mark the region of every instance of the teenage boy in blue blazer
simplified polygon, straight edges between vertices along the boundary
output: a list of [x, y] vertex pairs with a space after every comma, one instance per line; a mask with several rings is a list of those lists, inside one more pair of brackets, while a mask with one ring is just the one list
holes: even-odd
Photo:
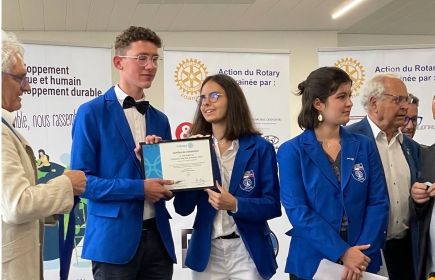
[[113, 59], [114, 66], [119, 70], [120, 78], [119, 83], [97, 98], [82, 105], [78, 110], [72, 131], [71, 168], [85, 171], [88, 181], [88, 188], [82, 197], [88, 199], [88, 209], [82, 257], [91, 260], [94, 279], [155, 279], [172, 279], [173, 265], [176, 261], [173, 242], [169, 222], [170, 217], [163, 199], [173, 194], [162, 186], [173, 182], [161, 179], [143, 179], [140, 163], [135, 154], [134, 150], [137, 144], [145, 140], [146, 135], [159, 135], [165, 140], [171, 139], [170, 125], [166, 116], [147, 102], [143, 90], [150, 87], [156, 73], [159, 60], [158, 50], [161, 46], [161, 40], [154, 32], [146, 28], [132, 26], [122, 32], [116, 39], [115, 48], [116, 54]]

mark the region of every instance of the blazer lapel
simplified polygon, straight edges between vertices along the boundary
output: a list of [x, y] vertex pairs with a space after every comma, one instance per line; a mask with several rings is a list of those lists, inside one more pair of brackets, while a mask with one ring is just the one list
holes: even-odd
[[356, 158], [359, 150], [359, 143], [353, 135], [348, 133], [342, 128], [340, 128], [341, 140], [341, 187], [344, 188], [347, 184], [354, 167]]
[[129, 125], [122, 108], [117, 100], [115, 92], [113, 86], [112, 89], [108, 91], [105, 97], [106, 101], [106, 105], [107, 109], [113, 120], [121, 137], [122, 137], [130, 155], [135, 164], [136, 167], [142, 175], [142, 170], [139, 162], [134, 152], [135, 144], [132, 133], [130, 129]]
[[229, 191], [232, 194], [234, 194], [238, 188], [238, 186], [243, 177], [246, 170], [247, 163], [253, 154], [254, 150], [253, 148], [255, 144], [251, 137], [243, 136], [239, 138], [239, 149], [236, 156], [230, 182]]
[[315, 136], [313, 129], [308, 129], [303, 132], [302, 141], [303, 147], [306, 152], [310, 158], [313, 162], [318, 168], [330, 181], [335, 187], [340, 188], [338, 181], [332, 169], [325, 153]]

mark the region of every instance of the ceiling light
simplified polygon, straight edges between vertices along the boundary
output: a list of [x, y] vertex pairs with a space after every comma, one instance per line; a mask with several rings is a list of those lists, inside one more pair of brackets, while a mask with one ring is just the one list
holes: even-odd
[[336, 9], [332, 15], [332, 18], [335, 19], [342, 15], [351, 9], [359, 3], [363, 1], [364, 0], [347, 0]]

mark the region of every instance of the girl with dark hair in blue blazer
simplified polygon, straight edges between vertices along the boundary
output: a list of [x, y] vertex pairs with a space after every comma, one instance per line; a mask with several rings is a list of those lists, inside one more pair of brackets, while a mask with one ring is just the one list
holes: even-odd
[[281, 199], [289, 220], [293, 227], [287, 234], [292, 237], [285, 271], [290, 274], [290, 279], [312, 279], [322, 259], [343, 264], [344, 270], [341, 279], [360, 279], [363, 271], [378, 272], [381, 265], [380, 247], [385, 243], [388, 212], [388, 197], [381, 163], [373, 143], [367, 137], [346, 132], [341, 126], [349, 121], [350, 111], [353, 105], [351, 98], [351, 79], [345, 71], [334, 67], [323, 67], [312, 72], [305, 81], [299, 84], [299, 94], [302, 98], [302, 109], [298, 117], [299, 126], [304, 129], [303, 133], [281, 145], [277, 155], [281, 187]]
[[194, 137], [205, 135], [213, 135], [216, 164], [219, 168], [215, 172], [217, 189], [178, 193], [175, 197], [174, 205], [176, 212], [184, 216], [191, 214], [196, 206], [196, 216], [186, 258], [185, 265], [192, 269], [192, 280], [206, 280], [243, 279], [249, 280], [269, 279], [276, 273], [277, 265], [267, 220], [280, 216], [279, 187], [275, 150], [271, 143], [261, 137], [259, 131], [255, 129], [247, 102], [242, 90], [234, 79], [225, 75], [215, 75], [205, 78], [201, 88], [201, 94], [198, 99], [198, 107], [190, 133]]

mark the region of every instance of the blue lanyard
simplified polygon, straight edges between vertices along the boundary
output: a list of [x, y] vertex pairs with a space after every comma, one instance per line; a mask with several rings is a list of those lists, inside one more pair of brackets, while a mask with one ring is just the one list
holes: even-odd
[[65, 215], [59, 215], [59, 250], [60, 268], [59, 275], [61, 280], [68, 280], [69, 272], [71, 264], [72, 252], [74, 248], [75, 228], [75, 217], [74, 210], [80, 199], [78, 196], [74, 196], [74, 205], [69, 215], [69, 222], [68, 220], [66, 239], [64, 236], [65, 229], [64, 222]]
[[18, 139], [21, 143], [22, 142], [20, 138], [15, 131], [9, 124], [10, 123], [7, 123], [5, 119], [2, 117], [2, 123], [6, 125], [13, 133]]

